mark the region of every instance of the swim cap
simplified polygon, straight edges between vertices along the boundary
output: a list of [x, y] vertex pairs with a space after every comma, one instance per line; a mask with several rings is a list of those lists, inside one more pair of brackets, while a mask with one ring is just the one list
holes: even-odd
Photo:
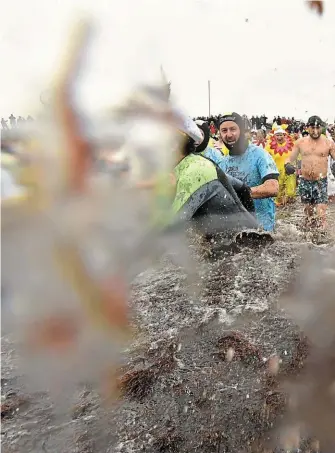
[[232, 121], [236, 123], [239, 127], [242, 133], [243, 131], [244, 133], [244, 121], [242, 117], [242, 116], [235, 112], [231, 112], [233, 113], [227, 113], [219, 118], [219, 126], [225, 122], [228, 121]]
[[241, 115], [235, 112], [231, 112], [233, 113], [228, 113], [222, 116], [219, 120], [219, 126], [227, 121], [231, 121], [236, 123], [239, 127], [240, 131], [240, 135], [238, 139], [235, 144], [230, 144], [223, 139], [224, 144], [228, 149], [230, 155], [239, 155], [245, 152], [247, 148], [249, 143], [245, 135], [245, 130], [244, 121]]
[[324, 126], [324, 124], [320, 117], [315, 115], [309, 118], [307, 124], [308, 128], [310, 126], [316, 126], [321, 127], [319, 126]]

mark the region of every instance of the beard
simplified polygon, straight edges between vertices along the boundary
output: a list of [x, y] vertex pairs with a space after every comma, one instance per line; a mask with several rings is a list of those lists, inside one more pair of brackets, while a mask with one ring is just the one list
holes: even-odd
[[314, 133], [309, 133], [309, 135], [312, 139], [317, 140], [322, 135], [320, 131], [320, 134], [318, 131], [317, 133], [313, 132]]
[[248, 146], [248, 141], [244, 136], [244, 134], [241, 134], [237, 141], [231, 142], [223, 142], [228, 149], [230, 155], [239, 155], [243, 154], [246, 150]]

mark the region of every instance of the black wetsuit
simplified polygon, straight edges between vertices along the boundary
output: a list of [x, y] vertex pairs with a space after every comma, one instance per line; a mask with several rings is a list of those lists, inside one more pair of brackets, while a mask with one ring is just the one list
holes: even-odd
[[[185, 157], [190, 161], [190, 165], [184, 165], [178, 173], [177, 188], [177, 197], [180, 190], [183, 204], [178, 211], [177, 216], [179, 220], [190, 221], [204, 234], [209, 235], [219, 233], [223, 233], [229, 236], [237, 232], [249, 229], [258, 229], [259, 225], [254, 214], [254, 205], [248, 188], [241, 182], [237, 180], [228, 178], [211, 160], [199, 155]], [[192, 178], [191, 183], [183, 182], [183, 177]], [[203, 176], [202, 171], [209, 174], [208, 182]], [[184, 194], [188, 189], [190, 193]]]

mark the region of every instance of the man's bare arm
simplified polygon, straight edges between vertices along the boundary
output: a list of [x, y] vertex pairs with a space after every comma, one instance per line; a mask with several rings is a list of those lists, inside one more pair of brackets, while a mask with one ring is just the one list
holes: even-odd
[[288, 163], [292, 164], [292, 163], [296, 161], [299, 155], [300, 151], [300, 146], [299, 148], [300, 142], [300, 140], [298, 140], [294, 145], [291, 153], [287, 159], [285, 160], [285, 164]]
[[278, 180], [274, 179], [267, 179], [263, 184], [251, 188], [251, 194], [252, 198], [257, 199], [259, 199], [273, 197], [277, 196], [279, 189], [279, 185]]

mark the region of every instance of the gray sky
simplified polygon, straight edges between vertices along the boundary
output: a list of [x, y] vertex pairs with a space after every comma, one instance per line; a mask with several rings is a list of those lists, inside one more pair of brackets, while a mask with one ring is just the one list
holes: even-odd
[[212, 113], [234, 110], [246, 114], [259, 113], [290, 115], [303, 118], [316, 113], [332, 121], [335, 116], [335, 63], [334, 54], [335, 32], [335, 2], [330, 0], [326, 4], [325, 15], [321, 19], [307, 8], [303, 0], [117, 0], [18, 0], [14, 2], [1, 0], [1, 53], [0, 116], [33, 114], [39, 106], [39, 95], [50, 81], [71, 24], [79, 12], [91, 12], [99, 26], [88, 57], [88, 69], [80, 88], [80, 98], [87, 111], [96, 111], [117, 101], [136, 81], [151, 78], [159, 74], [159, 67], [162, 63], [171, 82], [173, 94], [191, 115], [208, 114], [207, 80], [211, 80]]

